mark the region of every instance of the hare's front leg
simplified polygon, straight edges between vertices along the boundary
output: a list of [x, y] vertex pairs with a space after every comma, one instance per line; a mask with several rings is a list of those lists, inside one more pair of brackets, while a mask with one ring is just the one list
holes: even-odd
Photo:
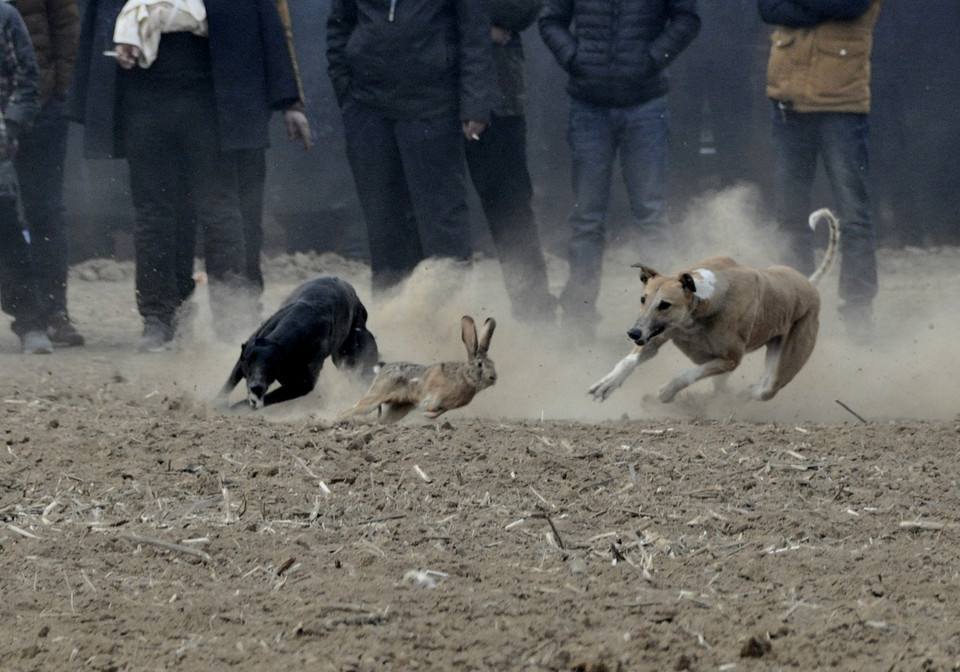
[[401, 404], [385, 403], [380, 406], [380, 412], [379, 421], [383, 424], [390, 424], [401, 420], [416, 407], [412, 404]]

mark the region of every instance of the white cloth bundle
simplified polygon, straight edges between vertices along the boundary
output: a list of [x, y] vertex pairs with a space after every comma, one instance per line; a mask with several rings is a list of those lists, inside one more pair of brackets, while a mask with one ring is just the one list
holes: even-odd
[[199, 36], [207, 36], [208, 30], [206, 9], [203, 0], [128, 0], [121, 10], [115, 25], [114, 40], [115, 44], [127, 44], [135, 46], [140, 50], [139, 65], [144, 68], [150, 67], [157, 57], [162, 33], [179, 32], [190, 32]]

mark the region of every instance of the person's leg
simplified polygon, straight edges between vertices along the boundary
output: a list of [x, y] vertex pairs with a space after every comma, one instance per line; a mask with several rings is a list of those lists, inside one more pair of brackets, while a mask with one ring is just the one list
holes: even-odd
[[180, 169], [178, 193], [181, 197], [177, 200], [176, 259], [178, 295], [181, 302], [185, 302], [192, 296], [196, 286], [194, 275], [197, 241], [197, 221], [189, 175], [185, 174], [185, 169]]
[[571, 99], [568, 137], [572, 153], [572, 176], [575, 204], [569, 219], [572, 231], [569, 247], [570, 276], [560, 300], [565, 316], [565, 328], [583, 324], [585, 336], [589, 336], [596, 321], [595, 303], [599, 293], [606, 231], [606, 220], [613, 164], [617, 151], [610, 109], [585, 103]]
[[366, 224], [369, 243], [373, 289], [378, 292], [388, 289], [403, 280], [424, 257], [409, 198], [399, 151], [394, 133], [395, 122], [364, 106], [350, 102], [343, 112], [348, 157]]
[[514, 314], [521, 320], [552, 320], [556, 300], [549, 294], [545, 261], [531, 204], [532, 188], [526, 157], [526, 125], [523, 116], [495, 117], [479, 142], [466, 142], [466, 154], [471, 177], [481, 202], [496, 247]]
[[0, 199], [0, 308], [15, 319], [11, 329], [20, 337], [24, 352], [32, 354], [48, 353], [53, 350], [48, 339], [45, 344], [47, 319], [41, 308], [32, 268], [30, 247], [24, 237], [16, 197], [5, 196]]
[[184, 176], [189, 180], [198, 228], [203, 234], [204, 256], [214, 330], [220, 339], [229, 342], [242, 340], [258, 323], [253, 292], [245, 274], [246, 264], [243, 223], [241, 218], [239, 188], [237, 176], [237, 159], [234, 153], [221, 150], [215, 103], [211, 90], [184, 97], [179, 101], [178, 118], [180, 149], [183, 159]]
[[644, 247], [663, 248], [670, 241], [665, 221], [667, 178], [668, 137], [668, 115], [667, 100], [664, 96], [642, 104], [616, 111], [620, 119], [617, 130], [619, 139], [621, 166], [632, 213], [632, 224], [630, 237]]
[[62, 113], [62, 104], [51, 100], [42, 109], [30, 131], [21, 137], [16, 162], [24, 213], [31, 236], [31, 245], [35, 255], [34, 265], [43, 308], [49, 314], [66, 311], [67, 238], [64, 225], [63, 200], [63, 166], [66, 152], [67, 122]]
[[871, 215], [868, 187], [868, 116], [863, 114], [825, 114], [820, 127], [820, 144], [826, 172], [832, 188], [842, 229], [840, 240], [841, 260], [839, 292], [844, 304], [841, 310], [850, 320], [870, 322], [872, 302], [878, 290], [875, 229]]
[[425, 119], [397, 121], [396, 136], [408, 192], [416, 219], [424, 256], [468, 260], [472, 253], [468, 211], [466, 200], [464, 142], [460, 123], [454, 115], [444, 115]]
[[240, 205], [244, 231], [245, 253], [245, 274], [253, 289], [258, 293], [262, 293], [264, 286], [261, 264], [263, 239], [264, 191], [267, 172], [266, 165], [266, 150], [262, 149], [240, 150], [235, 153], [238, 160], [237, 170], [240, 193]]
[[816, 172], [818, 152], [818, 135], [816, 130], [821, 116], [816, 113], [797, 113], [783, 110], [774, 102], [773, 134], [775, 161], [774, 188], [775, 210], [778, 224], [788, 237], [788, 248], [782, 261], [808, 276], [814, 271], [813, 233], [808, 226], [811, 193]]
[[177, 265], [177, 225], [179, 182], [179, 143], [175, 120], [174, 97], [164, 92], [150, 92], [140, 88], [126, 91], [123, 112], [123, 136], [130, 172], [131, 193], [135, 212], [134, 236], [137, 306], [145, 324], [144, 337], [150, 335], [150, 343], [141, 342], [141, 350], [159, 350], [172, 339], [174, 314], [182, 301], [178, 290]]
[[57, 343], [65, 345], [82, 345], [85, 341], [70, 322], [67, 309], [68, 238], [65, 221], [63, 199], [64, 165], [66, 156], [68, 125], [61, 102], [51, 99], [43, 108], [31, 130], [21, 138], [16, 162], [21, 191], [21, 199], [30, 233], [37, 287], [43, 312], [47, 314], [52, 336]]

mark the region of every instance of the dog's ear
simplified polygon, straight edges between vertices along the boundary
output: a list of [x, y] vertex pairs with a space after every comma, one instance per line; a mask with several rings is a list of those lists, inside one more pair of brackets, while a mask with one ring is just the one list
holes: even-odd
[[693, 276], [689, 273], [682, 273], [679, 278], [682, 288], [686, 291], [692, 294], [695, 294], [697, 290], [695, 282]]
[[641, 263], [631, 264], [632, 268], [640, 268], [640, 278], [642, 283], [645, 284], [651, 279], [659, 275], [657, 271]]

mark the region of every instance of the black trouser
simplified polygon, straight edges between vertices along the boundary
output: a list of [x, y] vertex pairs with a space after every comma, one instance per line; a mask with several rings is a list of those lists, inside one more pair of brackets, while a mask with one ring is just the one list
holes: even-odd
[[466, 156], [472, 180], [480, 199], [500, 259], [507, 291], [510, 298], [514, 314], [520, 318], [549, 319], [555, 302], [549, 294], [545, 261], [531, 203], [533, 192], [526, 158], [526, 124], [523, 116], [495, 117], [479, 141], [469, 141], [466, 145]]
[[343, 110], [348, 156], [367, 226], [374, 290], [383, 290], [401, 281], [426, 257], [443, 257], [465, 260], [470, 257], [472, 249], [466, 200], [463, 138], [459, 120], [452, 113], [413, 121], [387, 118], [377, 111], [350, 100]]
[[17, 335], [36, 330], [46, 331], [46, 320], [40, 309], [31, 262], [31, 253], [30, 246], [24, 237], [16, 199], [9, 196], [0, 197], [0, 306], [4, 312], [14, 317], [12, 329]]
[[[266, 178], [266, 149], [250, 149], [227, 152], [226, 156], [234, 157], [236, 161], [240, 208], [243, 224], [245, 256], [245, 277], [252, 292], [260, 294], [264, 287], [261, 263], [263, 236], [264, 191]], [[178, 269], [178, 285], [183, 293], [184, 300], [192, 294], [195, 284], [192, 277], [196, 247], [196, 217], [192, 193], [180, 205], [178, 212], [179, 225], [177, 263]], [[190, 193], [190, 186], [185, 184], [184, 189]]]
[[244, 275], [245, 253], [235, 160], [228, 154], [220, 151], [217, 115], [212, 87], [207, 85], [184, 88], [159, 86], [154, 82], [149, 86], [129, 87], [124, 96], [124, 141], [130, 167], [131, 187], [136, 214], [135, 236], [137, 301], [141, 316], [157, 318], [169, 326], [191, 283], [187, 284], [182, 276], [184, 241], [195, 234], [191, 220], [182, 216], [184, 203], [192, 200], [196, 223], [204, 234], [206, 267], [210, 282], [211, 308], [216, 326], [248, 320], [249, 303]]
[[21, 200], [30, 233], [36, 284], [42, 312], [49, 316], [67, 311], [68, 236], [65, 223], [63, 198], [64, 168], [67, 146], [68, 123], [65, 117], [62, 102], [52, 99], [45, 104], [30, 130], [20, 138], [16, 164], [20, 185]]

